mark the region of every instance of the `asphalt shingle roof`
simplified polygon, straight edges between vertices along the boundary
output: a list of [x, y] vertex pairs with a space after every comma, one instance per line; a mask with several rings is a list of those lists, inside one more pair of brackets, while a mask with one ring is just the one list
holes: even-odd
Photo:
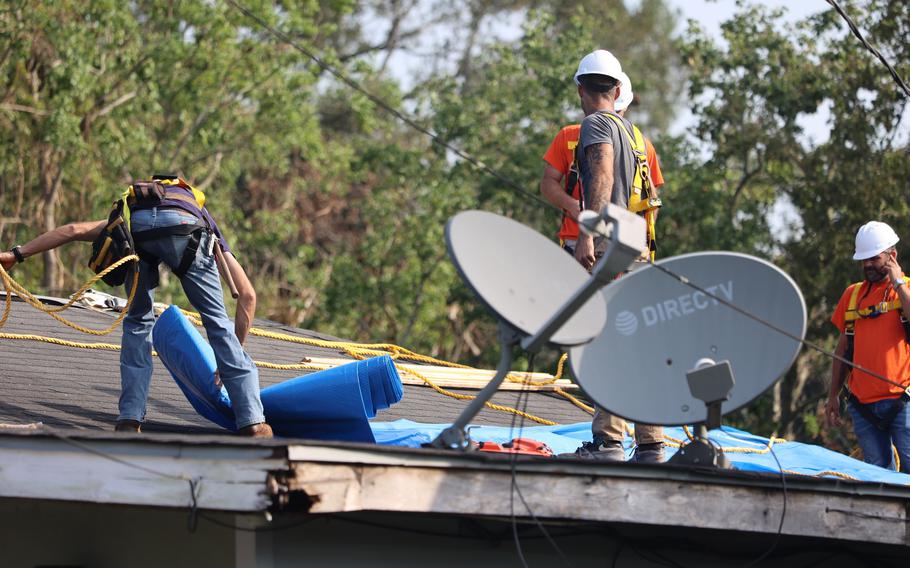
[[[0, 422], [11, 423], [42, 422], [51, 426], [80, 429], [111, 429], [116, 419], [119, 393], [119, 351], [83, 349], [36, 341], [0, 338]], [[194, 411], [163, 365], [156, 361], [149, 397], [146, 431], [189, 433], [224, 432]], [[405, 385], [403, 400], [377, 416], [377, 421], [390, 421], [402, 418], [425, 423], [449, 423], [457, 417], [467, 402], [442, 395], [427, 387]], [[97, 337], [71, 329], [20, 301], [14, 301], [11, 315], [0, 333], [31, 334], [78, 342], [120, 344], [120, 326], [108, 335]], [[246, 348], [254, 360], [296, 364], [306, 357], [324, 357], [347, 358], [341, 351], [250, 336]], [[567, 423], [591, 420], [589, 415], [563, 398], [546, 393], [536, 392], [528, 394], [526, 412], [560, 423]], [[111, 323], [116, 314], [75, 307], [63, 313], [68, 319], [92, 329], [102, 329]], [[255, 320], [255, 327], [302, 337], [333, 340], [333, 337], [264, 320]], [[282, 371], [260, 368], [260, 383], [263, 388], [307, 373], [303, 371]], [[485, 409], [476, 418], [475, 423], [507, 425], [513, 420], [511, 414]], [[492, 402], [514, 407], [518, 397], [518, 391], [504, 391], [494, 395]], [[476, 394], [477, 391], [450, 389], [465, 394]]]

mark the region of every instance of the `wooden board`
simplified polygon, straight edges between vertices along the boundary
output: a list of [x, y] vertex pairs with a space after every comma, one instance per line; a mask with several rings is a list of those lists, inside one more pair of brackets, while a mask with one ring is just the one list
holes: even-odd
[[[462, 368], [395, 362], [401, 372], [402, 384], [422, 386], [427, 386], [425, 381], [407, 371], [414, 371], [432, 381], [440, 387], [462, 389], [481, 389], [495, 376], [495, 371], [491, 370]], [[516, 371], [512, 376], [522, 379], [529, 378], [532, 383], [527, 385], [519, 382], [504, 381], [499, 390], [510, 390], [552, 391], [558, 388], [565, 390], [577, 390], [579, 386], [567, 379], [560, 379], [552, 383], [544, 384], [533, 384], [537, 382], [551, 381], [554, 376], [547, 373], [528, 373]], [[307, 357], [306, 362], [318, 365], [324, 365], [332, 367], [350, 363], [350, 359], [319, 357]]]

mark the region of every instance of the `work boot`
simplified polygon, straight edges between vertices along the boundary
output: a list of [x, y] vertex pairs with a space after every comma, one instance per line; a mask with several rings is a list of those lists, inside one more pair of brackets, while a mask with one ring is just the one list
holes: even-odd
[[115, 425], [115, 432], [141, 433], [141, 422], [134, 420], [118, 420]]
[[665, 458], [664, 446], [663, 442], [657, 442], [655, 443], [639, 444], [636, 448], [632, 457], [631, 461], [639, 463], [660, 463], [664, 462]]
[[574, 458], [582, 460], [601, 461], [624, 461], [626, 456], [621, 442], [603, 439], [595, 437], [593, 441], [589, 442], [585, 442], [573, 453], [567, 453], [561, 454], [557, 457], [564, 458]]
[[253, 424], [242, 428], [237, 431], [237, 435], [254, 438], [273, 438], [273, 432], [271, 428], [266, 422], [261, 423]]

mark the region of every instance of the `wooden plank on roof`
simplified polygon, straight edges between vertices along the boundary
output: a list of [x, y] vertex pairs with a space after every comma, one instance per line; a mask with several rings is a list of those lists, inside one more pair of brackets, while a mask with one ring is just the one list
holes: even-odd
[[[441, 387], [463, 389], [481, 389], [495, 376], [495, 371], [491, 370], [402, 363], [395, 361], [398, 368], [404, 371], [400, 376], [404, 385], [429, 386], [417, 374], [422, 375]], [[516, 372], [512, 375], [519, 379], [529, 379], [528, 383], [505, 380], [498, 390], [524, 390], [550, 392], [558, 388], [565, 390], [577, 390], [579, 386], [567, 379], [554, 380], [554, 375], [538, 372], [532, 373]], [[322, 357], [308, 357], [306, 361], [316, 365], [323, 365], [330, 368], [353, 362], [349, 359]]]

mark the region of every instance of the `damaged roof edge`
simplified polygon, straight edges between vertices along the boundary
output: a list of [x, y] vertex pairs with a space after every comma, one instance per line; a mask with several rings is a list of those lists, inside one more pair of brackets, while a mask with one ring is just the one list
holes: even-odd
[[[228, 436], [143, 435], [62, 431], [44, 427], [33, 430], [0, 430], [0, 498], [42, 499], [192, 509], [194, 489], [198, 509], [219, 511], [328, 514], [374, 511], [463, 516], [509, 517], [513, 467], [508, 457], [342, 443], [326, 443], [297, 440], [251, 440]], [[781, 491], [780, 479], [773, 475], [632, 464], [592, 464], [558, 460], [520, 459], [513, 464], [522, 496], [537, 518], [587, 522], [625, 523], [776, 534], [787, 498], [787, 511], [782, 531], [786, 535], [908, 546], [910, 540], [908, 517], [910, 489], [886, 485], [788, 476], [786, 492]], [[516, 517], [525, 522], [531, 518], [524, 506], [515, 507]]]

